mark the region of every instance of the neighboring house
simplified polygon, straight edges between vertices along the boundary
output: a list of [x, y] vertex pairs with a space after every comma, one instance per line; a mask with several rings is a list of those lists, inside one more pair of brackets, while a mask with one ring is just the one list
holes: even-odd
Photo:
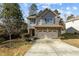
[[27, 18], [29, 21], [30, 22], [29, 27], [29, 32], [31, 36], [34, 36], [40, 38], [45, 38], [43, 37], [48, 36], [50, 38], [58, 38], [60, 36], [61, 32], [64, 28], [64, 25], [62, 24], [64, 24], [62, 20], [58, 14], [56, 12], [52, 11], [51, 10], [46, 8], [45, 10], [41, 11], [36, 15], [28, 16]]
[[65, 23], [66, 27], [66, 32], [69, 33], [79, 33], [79, 16], [75, 16], [77, 17], [74, 17], [70, 19]]

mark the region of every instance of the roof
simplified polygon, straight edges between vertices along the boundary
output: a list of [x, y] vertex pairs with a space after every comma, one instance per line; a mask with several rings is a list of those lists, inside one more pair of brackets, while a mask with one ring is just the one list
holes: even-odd
[[78, 30], [73, 27], [70, 27], [65, 31], [70, 32], [79, 32]]
[[26, 17], [29, 18], [34, 18], [42, 16], [48, 13], [49, 12], [50, 12], [56, 16], [57, 16], [59, 15], [55, 12], [47, 8], [45, 9], [42, 11], [42, 10], [36, 15]]
[[53, 11], [47, 8], [43, 11], [40, 11], [37, 15], [38, 17], [42, 15], [44, 15], [49, 12], [50, 12], [56, 16], [58, 16], [58, 14], [57, 14]]
[[36, 15], [32, 16], [28, 16], [27, 18], [36, 18]]
[[75, 16], [77, 17], [74, 17], [68, 20], [67, 22], [69, 22], [79, 20], [79, 16]]

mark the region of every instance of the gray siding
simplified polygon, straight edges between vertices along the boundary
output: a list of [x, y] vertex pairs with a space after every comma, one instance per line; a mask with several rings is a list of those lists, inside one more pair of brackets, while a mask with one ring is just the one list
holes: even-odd
[[[38, 25], [40, 25], [41, 22], [42, 25], [52, 25], [52, 24], [55, 24], [55, 16], [50, 13], [47, 13], [46, 15], [42, 16], [42, 18], [38, 19]], [[45, 20], [47, 20], [47, 24]], [[48, 20], [47, 19], [48, 19]], [[51, 20], [50, 20], [51, 19]]]

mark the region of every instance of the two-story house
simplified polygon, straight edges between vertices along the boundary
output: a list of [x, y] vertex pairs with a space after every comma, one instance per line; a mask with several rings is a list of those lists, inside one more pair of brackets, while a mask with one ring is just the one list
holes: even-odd
[[51, 10], [46, 8], [45, 10], [41, 11], [36, 15], [28, 16], [27, 19], [28, 19], [30, 23], [29, 28], [29, 32], [31, 36], [35, 36], [39, 38], [44, 38], [46, 36], [50, 38], [58, 38], [61, 33], [61, 32], [64, 27], [61, 21], [62, 20], [58, 14], [53, 11], [51, 11]]

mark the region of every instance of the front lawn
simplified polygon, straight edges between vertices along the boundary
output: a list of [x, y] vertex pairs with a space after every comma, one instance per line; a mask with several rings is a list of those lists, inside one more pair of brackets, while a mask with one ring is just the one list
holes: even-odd
[[79, 48], [79, 39], [63, 39], [65, 40], [61, 40], [64, 42], [74, 46]]
[[61, 35], [61, 40], [64, 42], [74, 46], [79, 48], [79, 34], [72, 33], [74, 34], [70, 33], [65, 33]]
[[14, 39], [16, 40], [12, 40], [10, 44], [10, 41], [3, 42], [0, 46], [0, 56], [22, 56], [23, 55], [31, 48], [32, 44], [27, 42], [23, 40], [17, 39], [19, 40]]

